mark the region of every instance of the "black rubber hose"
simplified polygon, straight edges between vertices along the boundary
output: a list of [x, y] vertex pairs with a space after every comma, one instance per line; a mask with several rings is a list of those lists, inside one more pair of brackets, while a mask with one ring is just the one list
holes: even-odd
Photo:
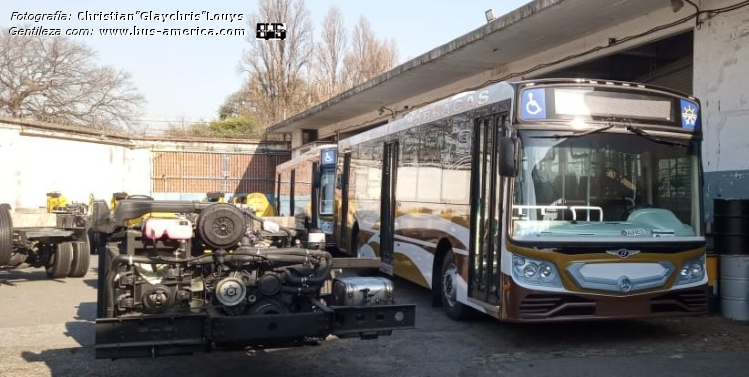
[[[284, 275], [284, 278], [287, 283], [292, 285], [315, 284], [319, 284], [323, 282], [327, 279], [332, 268], [332, 256], [329, 252], [320, 250], [293, 249], [289, 249], [284, 252], [294, 255], [308, 255], [319, 256], [321, 259], [320, 266], [318, 266], [316, 274], [310, 277], [306, 276], [297, 276], [287, 271]], [[283, 249], [272, 250], [271, 253], [281, 253]]]
[[291, 262], [302, 263], [306, 262], [309, 256], [320, 258], [320, 264], [317, 269], [317, 273], [312, 276], [298, 276], [291, 273], [287, 270], [284, 274], [284, 278], [287, 283], [292, 285], [319, 284], [323, 282], [328, 278], [332, 265], [332, 256], [329, 252], [320, 250], [296, 249], [289, 248], [285, 249], [254, 249], [247, 248], [245, 249], [239, 249], [234, 253], [262, 255], [275, 262]]
[[232, 254], [237, 255], [255, 255], [264, 257], [270, 260], [276, 261], [297, 262], [302, 263], [307, 261], [310, 257], [324, 259], [325, 259], [329, 265], [331, 263], [332, 255], [326, 251], [291, 248], [275, 249], [249, 248], [239, 248]]
[[287, 255], [310, 256], [325, 258], [328, 259], [333, 257], [329, 252], [322, 250], [317, 250], [294, 248], [269, 248], [265, 249], [261, 248], [241, 248], [237, 250], [236, 249], [235, 253], [247, 254], [270, 255], [278, 254]]
[[[266, 255], [269, 259], [274, 260], [272, 256], [279, 255], [284, 255], [283, 261], [292, 261], [307, 262], [305, 260], [296, 259], [303, 256], [306, 258], [309, 256], [318, 257], [321, 259], [320, 266], [317, 267], [318, 273], [311, 277], [301, 277], [288, 273], [288, 272], [284, 274], [287, 283], [295, 285], [305, 284], [312, 283], [310, 284], [320, 283], [326, 280], [332, 267], [332, 256], [329, 252], [320, 250], [296, 249], [261, 249], [260, 252]], [[289, 255], [295, 256], [298, 258], [289, 258]]]
[[300, 295], [304, 295], [315, 294], [319, 291], [319, 287], [313, 287], [315, 286], [307, 287], [298, 287], [284, 286], [280, 288], [282, 292], [291, 294]]
[[290, 264], [288, 263], [299, 264], [309, 263], [312, 261], [321, 260], [321, 258], [315, 257], [300, 256], [288, 255], [266, 255], [264, 257], [273, 262], [279, 263], [283, 263]]
[[145, 200], [123, 200], [117, 207], [114, 212], [115, 225], [120, 226], [127, 220], [138, 218], [147, 213], [156, 212], [187, 213], [196, 213], [215, 203], [209, 203], [194, 201], [190, 202], [182, 201], [167, 201]]
[[[245, 210], [245, 213], [253, 220], [258, 221], [261, 225], [265, 220], [259, 217], [251, 211], [249, 210]], [[290, 238], [293, 237], [293, 231], [289, 228], [282, 226], [279, 223], [279, 229], [287, 233], [287, 234]]]
[[321, 260], [320, 265], [317, 269], [317, 273], [312, 276], [298, 276], [288, 272], [284, 273], [284, 278], [287, 283], [293, 285], [298, 285], [311, 284], [315, 285], [323, 283], [329, 276], [332, 267], [331, 258], [326, 258]]
[[110, 265], [110, 270], [115, 270], [119, 265], [124, 263], [131, 264], [177, 264], [197, 262], [203, 259], [208, 259], [213, 257], [210, 254], [187, 258], [176, 258], [160, 256], [153, 257], [145, 256], [120, 254], [113, 258]]
[[[116, 269], [119, 265], [124, 263], [133, 264], [174, 264], [191, 263], [200, 264], [213, 263], [214, 256], [212, 254], [208, 254], [189, 258], [176, 258], [160, 256], [155, 257], [141, 256], [131, 256], [122, 254], [113, 258], [111, 262], [111, 268]], [[268, 256], [260, 254], [228, 254], [222, 258], [227, 262], [256, 262], [260, 260], [269, 260]]]
[[250, 210], [244, 210], [244, 211], [251, 219], [260, 222], [261, 224], [264, 220], [255, 214]]
[[316, 268], [312, 268], [312, 267], [301, 264], [296, 264], [298, 265], [293, 265], [282, 267], [285, 269], [294, 273], [298, 275], [309, 275], [313, 274], [316, 270]]
[[[269, 259], [263, 256], [245, 255], [234, 255], [231, 254], [224, 256], [221, 264], [238, 263], [251, 263], [270, 262]], [[205, 259], [207, 260], [197, 262], [198, 265], [215, 264], [220, 265], [212, 259]]]

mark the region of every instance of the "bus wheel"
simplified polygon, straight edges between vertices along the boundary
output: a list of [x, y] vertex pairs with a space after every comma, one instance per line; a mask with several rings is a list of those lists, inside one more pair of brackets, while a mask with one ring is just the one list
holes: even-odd
[[80, 278], [85, 276], [89, 269], [90, 261], [90, 247], [87, 239], [84, 241], [80, 241], [72, 242], [73, 250], [73, 256], [71, 266], [68, 277]]
[[449, 317], [455, 320], [463, 320], [468, 318], [470, 309], [457, 301], [457, 295], [459, 274], [453, 251], [448, 251], [444, 258], [441, 271], [441, 297], [443, 306], [445, 311]]
[[0, 205], [0, 266], [7, 264], [10, 261], [13, 249], [13, 229], [12, 218], [9, 211], [10, 206], [4, 203]]
[[54, 279], [58, 279], [67, 277], [70, 271], [73, 257], [73, 246], [71, 242], [64, 242], [56, 245], [56, 247], [52, 253], [50, 260], [46, 268], [46, 272], [49, 277]]

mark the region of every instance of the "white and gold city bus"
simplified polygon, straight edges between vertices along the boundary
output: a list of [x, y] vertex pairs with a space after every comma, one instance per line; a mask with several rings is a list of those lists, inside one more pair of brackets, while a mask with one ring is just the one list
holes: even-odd
[[335, 240], [340, 250], [358, 257], [381, 257], [382, 270], [432, 289], [450, 317], [463, 318], [471, 308], [506, 321], [550, 321], [704, 314], [707, 310], [707, 280], [702, 215], [700, 103], [696, 98], [669, 90], [633, 83], [571, 79], [551, 79], [511, 83], [501, 82], [428, 105], [390, 123], [338, 142], [338, 171], [340, 175], [336, 191]]

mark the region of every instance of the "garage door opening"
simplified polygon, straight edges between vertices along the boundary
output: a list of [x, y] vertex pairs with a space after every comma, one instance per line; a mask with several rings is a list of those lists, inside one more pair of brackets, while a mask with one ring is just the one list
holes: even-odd
[[688, 93], [693, 93], [693, 43], [694, 33], [690, 31], [640, 46], [621, 52], [547, 74], [545, 78], [556, 77], [589, 78], [641, 82], [673, 89]]

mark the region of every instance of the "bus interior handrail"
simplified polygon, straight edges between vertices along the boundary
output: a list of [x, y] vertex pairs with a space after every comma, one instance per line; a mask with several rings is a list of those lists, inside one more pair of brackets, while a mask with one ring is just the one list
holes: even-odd
[[[541, 209], [541, 215], [544, 216], [548, 213], [546, 212], [554, 213], [558, 210], [570, 210], [572, 214], [572, 220], [577, 222], [577, 210], [586, 211], [597, 211], [600, 213], [599, 222], [603, 222], [604, 215], [602, 207], [598, 206], [575, 206], [553, 205], [513, 205], [513, 210], [518, 210], [518, 215], [523, 216], [525, 209]], [[588, 212], [588, 222], [590, 218], [590, 216]]]

